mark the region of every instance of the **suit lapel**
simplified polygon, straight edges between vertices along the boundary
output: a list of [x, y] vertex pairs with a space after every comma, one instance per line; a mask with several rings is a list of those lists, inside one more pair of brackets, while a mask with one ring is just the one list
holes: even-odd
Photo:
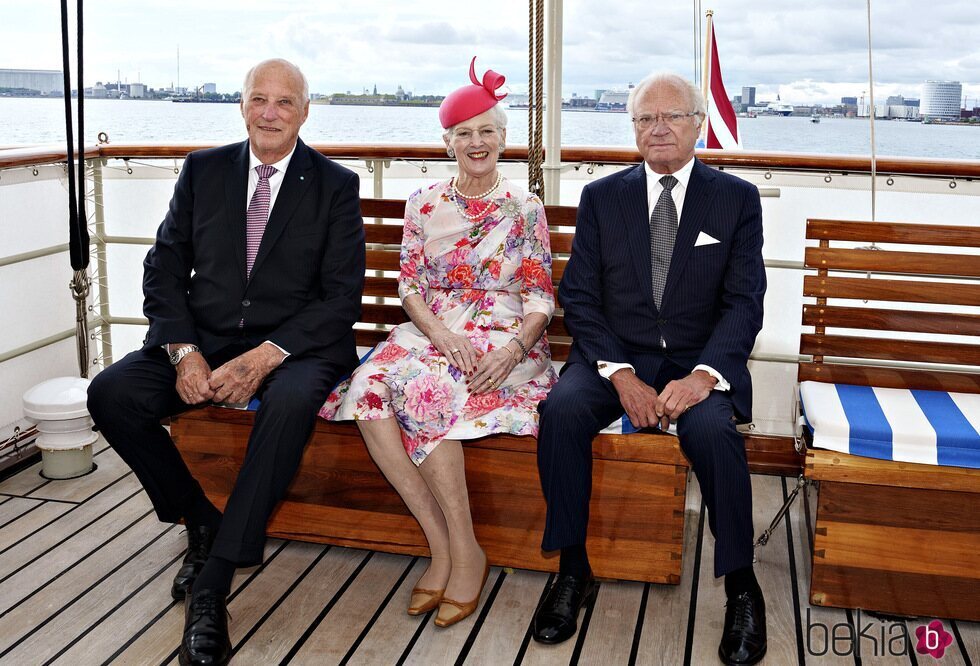
[[225, 175], [225, 201], [226, 221], [238, 268], [238, 272], [244, 284], [246, 269], [246, 235], [245, 231], [246, 217], [246, 202], [249, 160], [248, 141], [241, 144], [230, 156], [231, 164]]
[[684, 199], [684, 203], [666, 282], [663, 300], [668, 300], [698, 236], [702, 228], [715, 193], [714, 179], [715, 173], [696, 159]]
[[621, 195], [620, 199], [627, 243], [640, 287], [646, 295], [650, 308], [656, 309], [652, 293], [652, 276], [650, 248], [650, 228], [648, 216], [648, 199], [645, 169], [642, 162], [623, 178]]
[[287, 226], [304, 194], [314, 181], [311, 173], [313, 165], [309, 150], [301, 140], [297, 139], [297, 146], [287, 168], [260, 244], [252, 270], [252, 276], [257, 271]]

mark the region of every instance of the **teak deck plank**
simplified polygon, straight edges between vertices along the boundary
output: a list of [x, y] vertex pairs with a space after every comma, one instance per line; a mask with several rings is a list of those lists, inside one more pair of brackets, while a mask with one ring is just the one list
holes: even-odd
[[[685, 523], [683, 568], [680, 583], [676, 588], [658, 585], [650, 585], [645, 616], [642, 623], [640, 641], [637, 652], [639, 657], [646, 654], [648, 661], [638, 663], [656, 663], [655, 659], [661, 659], [663, 664], [683, 664], [693, 581], [697, 574], [695, 556], [698, 543], [698, 534], [702, 497], [696, 477], [690, 473], [685, 509], [686, 514]], [[705, 521], [704, 532], [710, 542], [710, 535]]]
[[324, 606], [334, 595], [369, 553], [357, 550], [332, 548], [290, 594], [282, 605], [260, 625], [249, 641], [238, 649], [235, 658], [242, 663], [279, 663], [288, 655]]
[[517, 570], [509, 570], [484, 621], [479, 633], [468, 654], [467, 663], [479, 664], [500, 663], [514, 663], [543, 589], [550, 576], [546, 573]]
[[[86, 571], [74, 571], [70, 581], [46, 588], [32, 606], [40, 606], [59, 610], [46, 616], [54, 619], [3, 657], [13, 663], [38, 663], [49, 660], [59, 653], [64, 644], [92, 628], [95, 622], [123, 600], [133, 589], [181, 554], [184, 548], [180, 540], [160, 538], [179, 531], [175, 527], [162, 524], [152, 516], [142, 521], [129, 532], [113, 551], [120, 553], [118, 557], [92, 557]], [[85, 586], [97, 584], [99, 594], [84, 594], [69, 605], [66, 604]], [[131, 552], [136, 556], [108, 576], [114, 565], [114, 561]], [[30, 624], [36, 625], [48, 618], [35, 614]], [[14, 617], [23, 605], [8, 616], [13, 624], [19, 624]], [[4, 650], [8, 642], [5, 636], [0, 642]]]
[[[158, 598], [157, 613], [163, 613], [154, 620], [156, 613], [145, 619], [148, 625], [139, 635], [134, 634], [130, 643], [113, 659], [112, 663], [128, 666], [142, 666], [153, 663], [160, 664], [169, 658], [176, 662], [175, 656], [184, 624], [184, 605], [173, 601], [170, 596], [170, 585], [172, 577], [166, 579], [165, 593], [162, 598]], [[231, 584], [231, 597], [236, 596], [248, 580], [252, 572], [252, 569], [238, 569]], [[267, 561], [281, 543], [270, 540], [265, 547], [263, 561]]]
[[580, 658], [581, 663], [590, 664], [604, 663], [617, 664], [628, 663], [632, 647], [632, 640], [623, 640], [624, 636], [632, 637], [632, 631], [636, 624], [641, 604], [645, 584], [628, 581], [602, 581], [590, 620], [587, 634], [583, 643]]
[[298, 664], [308, 663], [331, 664], [340, 662], [357, 639], [404, 570], [404, 557], [382, 553], [375, 553], [358, 576], [316, 628], [293, 658]]
[[[410, 600], [412, 588], [425, 571], [429, 563], [428, 558], [417, 558], [414, 563], [384, 609], [375, 621], [348, 662], [352, 666], [373, 666], [377, 664], [396, 664], [415, 634], [423, 623], [427, 624], [432, 619], [428, 616], [410, 616], [405, 612]], [[413, 559], [401, 557], [403, 569]]]
[[[40, 505], [36, 508], [20, 515], [17, 519], [7, 523], [0, 531], [0, 553], [39, 529], [39, 526], [48, 524], [72, 509], [75, 505], [67, 503], [49, 502], [41, 500], [34, 502], [30, 500], [22, 500]], [[15, 499], [20, 501], [20, 497]]]
[[[180, 566], [180, 559], [161, 571], [154, 571], [154, 576], [145, 587], [138, 591], [127, 601], [95, 626], [90, 629], [82, 639], [70, 647], [52, 662], [52, 666], [76, 666], [83, 664], [100, 663], [123, 647], [130, 638], [134, 636], [146, 626], [148, 619], [154, 616], [169, 605], [172, 582]], [[182, 553], [187, 540], [180, 534], [175, 547], [179, 546]], [[164, 547], [171, 547], [169, 543]]]
[[[0, 555], [0, 612], [7, 610], [17, 597], [20, 585], [32, 590], [38, 582], [29, 575], [31, 569], [36, 574], [40, 571], [41, 580], [48, 580], [73, 564], [76, 559], [86, 555], [103, 543], [103, 531], [136, 520], [147, 510], [145, 504], [137, 500], [136, 495], [126, 502], [126, 497], [137, 492], [140, 487], [134, 477], [128, 477], [73, 511], [67, 512], [35, 534], [19, 542]], [[52, 563], [50, 568], [33, 568], [46, 557]], [[48, 552], [56, 546], [56, 551]]]
[[[153, 516], [144, 516], [134, 525], [128, 528], [129, 517], [121, 509], [116, 517], [119, 523], [106, 525], [98, 531], [99, 536], [117, 537], [110, 542], [106, 539], [110, 547], [97, 546], [84, 555], [76, 550], [75, 557], [80, 557], [67, 575], [60, 576], [55, 580], [56, 575], [68, 569], [58, 567], [61, 563], [60, 553], [52, 553], [34, 563], [6, 581], [10, 587], [24, 589], [28, 580], [34, 581], [39, 592], [27, 603], [20, 603], [24, 596], [12, 595], [5, 589], [3, 595], [4, 616], [16, 629], [5, 630], [0, 638], [0, 652], [5, 651], [35, 627], [48, 620], [55, 613], [59, 613], [79, 595], [98, 582], [108, 571], [121, 564], [150, 540], [169, 527], [162, 525]], [[136, 509], [141, 514], [145, 513], [145, 508], [141, 506]]]

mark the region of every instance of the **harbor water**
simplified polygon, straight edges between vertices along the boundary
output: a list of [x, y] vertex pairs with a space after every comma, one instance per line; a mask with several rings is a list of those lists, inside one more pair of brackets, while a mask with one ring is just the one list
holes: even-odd
[[[85, 130], [87, 141], [94, 144], [100, 132], [105, 132], [112, 143], [155, 143], [232, 142], [246, 137], [238, 104], [181, 103], [156, 100], [85, 100]], [[308, 142], [345, 143], [439, 143], [441, 134], [436, 108], [339, 106], [313, 104], [301, 135]], [[755, 151], [784, 151], [800, 153], [866, 155], [870, 153], [869, 119], [825, 118], [813, 124], [808, 117], [761, 116], [738, 119], [744, 148]], [[980, 160], [980, 127], [929, 124], [879, 120], [875, 122], [878, 155]], [[0, 98], [0, 147], [35, 144], [64, 143], [64, 108], [61, 99], [23, 98]], [[626, 113], [566, 112], [562, 114], [562, 144], [568, 146], [633, 146], [629, 117]], [[509, 109], [508, 143], [527, 143], [527, 109]]]

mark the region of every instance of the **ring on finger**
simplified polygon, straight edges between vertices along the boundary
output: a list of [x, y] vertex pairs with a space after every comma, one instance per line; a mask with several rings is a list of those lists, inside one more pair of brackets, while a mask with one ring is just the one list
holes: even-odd
[[492, 388], [496, 388], [497, 387], [497, 383], [495, 379], [491, 378], [487, 379], [488, 382]]

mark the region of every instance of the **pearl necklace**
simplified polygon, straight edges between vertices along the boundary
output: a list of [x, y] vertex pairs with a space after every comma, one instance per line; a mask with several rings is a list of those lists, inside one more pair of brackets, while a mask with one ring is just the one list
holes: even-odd
[[492, 195], [499, 187], [502, 181], [502, 174], [498, 173], [497, 178], [493, 186], [485, 192], [477, 195], [469, 196], [463, 194], [457, 187], [455, 178], [451, 179], [451, 185], [454, 195], [454, 202], [460, 214], [465, 218], [473, 222], [477, 221], [483, 218], [488, 214], [490, 207], [490, 202], [484, 202], [484, 206], [474, 214], [467, 213], [466, 208], [462, 203], [462, 200], [471, 201], [476, 201], [484, 199]]
[[475, 195], [465, 195], [458, 189], [455, 178], [451, 179], [451, 185], [454, 192], [458, 197], [468, 200], [472, 200], [483, 199], [488, 197], [496, 191], [502, 182], [502, 174], [498, 172], [496, 180], [492, 187], [483, 193]]

